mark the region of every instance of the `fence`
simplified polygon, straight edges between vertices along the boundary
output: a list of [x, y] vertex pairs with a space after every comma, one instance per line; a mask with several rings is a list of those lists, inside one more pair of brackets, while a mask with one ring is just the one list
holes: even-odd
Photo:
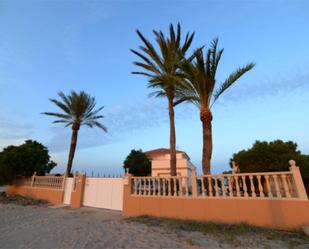
[[34, 176], [32, 180], [32, 184], [31, 187], [46, 188], [59, 189], [63, 189], [64, 185], [63, 186], [65, 177], [61, 176]]
[[63, 189], [64, 185], [65, 176], [37, 176], [35, 172], [34, 175], [31, 177], [23, 178], [19, 178], [14, 181], [14, 184], [18, 186], [26, 186], [34, 188], [44, 188], [59, 189]]
[[222, 174], [197, 176], [193, 170], [191, 177], [176, 176], [172, 177], [168, 176], [164, 177], [133, 177], [130, 175], [126, 175], [124, 190], [123, 213], [129, 216], [151, 215], [152, 216], [215, 222], [232, 223], [236, 223], [245, 222], [253, 225], [284, 229], [296, 228], [305, 225], [309, 225], [309, 203], [299, 170], [294, 161], [290, 161], [290, 171], [282, 172], [271, 172], [232, 174]]
[[295, 182], [294, 182], [292, 172], [274, 172], [270, 173], [231, 174], [205, 175], [192, 179], [192, 183], [196, 185], [196, 193], [194, 193], [194, 187], [188, 183], [190, 182], [188, 177], [174, 176], [176, 177], [132, 177], [132, 194], [138, 195], [155, 196], [167, 196], [180, 197], [185, 196], [208, 197], [236, 197], [269, 198], [298, 198]]
[[269, 227], [286, 229], [309, 225], [309, 203], [299, 170], [294, 161], [290, 161], [290, 171], [280, 172], [205, 175], [197, 176], [194, 170], [190, 177], [184, 176], [133, 177], [128, 174], [123, 178], [103, 178], [87, 177], [83, 175], [74, 175], [74, 179], [63, 176], [34, 176], [17, 180], [15, 185], [9, 185], [8, 193], [14, 193], [41, 199], [45, 199], [54, 204], [68, 203], [73, 208], [78, 208], [84, 205], [122, 210], [124, 214], [129, 216], [150, 215], [161, 217], [188, 219], [203, 221], [234, 223], [244, 222], [255, 225]]
[[24, 178], [20, 178], [15, 180], [14, 185], [10, 185], [8, 188], [8, 192], [12, 194], [17, 194], [34, 198], [46, 200], [54, 204], [61, 204], [63, 200], [64, 192], [65, 176], [37, 176], [35, 173], [32, 177]]

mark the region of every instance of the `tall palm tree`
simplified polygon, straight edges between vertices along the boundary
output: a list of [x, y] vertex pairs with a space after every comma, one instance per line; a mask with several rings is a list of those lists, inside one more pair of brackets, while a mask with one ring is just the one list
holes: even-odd
[[52, 123], [66, 123], [65, 127], [71, 126], [72, 130], [70, 149], [67, 166], [66, 173], [67, 175], [71, 174], [72, 165], [75, 153], [76, 145], [77, 144], [78, 132], [81, 126], [85, 125], [91, 128], [96, 127], [100, 128], [105, 132], [107, 132], [107, 128], [97, 120], [99, 120], [105, 117], [98, 114], [103, 108], [103, 106], [95, 110], [96, 103], [95, 98], [91, 96], [83, 91], [79, 93], [72, 91], [69, 95], [65, 95], [63, 92], [59, 92], [60, 101], [54, 99], [50, 99], [50, 101], [57, 105], [63, 112], [61, 113], [47, 112], [41, 113], [43, 114], [59, 118]]
[[134, 74], [144, 75], [148, 77], [148, 87], [156, 90], [150, 96], [161, 97], [166, 97], [168, 101], [168, 105], [170, 125], [170, 169], [172, 177], [176, 175], [176, 139], [174, 117], [174, 108], [173, 103], [175, 98], [178, 94], [178, 86], [182, 81], [179, 68], [179, 63], [184, 57], [191, 44], [194, 37], [194, 33], [187, 33], [183, 44], [181, 44], [181, 28], [178, 22], [176, 33], [172, 24], [170, 25], [169, 32], [169, 37], [165, 37], [162, 31], [153, 31], [157, 45], [159, 49], [157, 51], [155, 48], [142, 34], [138, 29], [137, 34], [144, 44], [138, 48], [142, 51], [141, 52], [131, 49], [132, 52], [140, 58], [143, 62], [134, 62], [134, 64], [142, 68], [145, 71], [139, 72], [131, 72]]
[[176, 105], [183, 101], [189, 101], [196, 105], [200, 111], [200, 119], [202, 123], [203, 133], [203, 142], [202, 165], [204, 174], [210, 174], [210, 164], [212, 153], [212, 119], [211, 106], [217, 101], [221, 94], [236, 82], [239, 78], [252, 69], [255, 65], [254, 63], [250, 63], [242, 67], [240, 67], [232, 73], [229, 76], [220, 86], [216, 88], [216, 75], [218, 66], [224, 49], [217, 49], [218, 43], [218, 39], [214, 39], [211, 44], [204, 57], [203, 54], [203, 49], [199, 49], [195, 51], [193, 60], [186, 60], [182, 65], [183, 75], [186, 80], [186, 84], [182, 84], [183, 87], [181, 95], [178, 95], [178, 99], [173, 103]]

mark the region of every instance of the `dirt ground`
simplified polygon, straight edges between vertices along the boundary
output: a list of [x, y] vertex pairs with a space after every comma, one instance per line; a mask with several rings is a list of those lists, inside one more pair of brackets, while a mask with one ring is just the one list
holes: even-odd
[[42, 249], [57, 248], [70, 249], [87, 248], [91, 249], [100, 248], [192, 248], [209, 248], [213, 249], [220, 248], [276, 248], [280, 249], [289, 248], [309, 248], [309, 238], [300, 233], [272, 232], [261, 230], [251, 230], [247, 227], [219, 227], [215, 225], [203, 225], [197, 223], [155, 219], [146, 217], [136, 218], [129, 218], [125, 217], [119, 212], [100, 209], [86, 208], [75, 210], [67, 208], [56, 208], [45, 206], [24, 206], [12, 204], [0, 204], [0, 248], [10, 249], [33, 248]]

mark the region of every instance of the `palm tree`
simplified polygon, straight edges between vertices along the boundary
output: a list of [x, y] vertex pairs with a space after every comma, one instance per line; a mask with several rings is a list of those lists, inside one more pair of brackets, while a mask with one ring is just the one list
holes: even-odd
[[140, 58], [143, 62], [134, 62], [134, 64], [142, 68], [145, 71], [139, 72], [131, 72], [134, 74], [144, 75], [148, 77], [148, 87], [156, 90], [150, 96], [161, 97], [166, 97], [168, 101], [168, 105], [170, 125], [170, 169], [172, 177], [176, 175], [176, 139], [174, 117], [174, 108], [173, 103], [175, 98], [178, 94], [178, 85], [180, 85], [182, 81], [179, 68], [179, 63], [184, 57], [186, 52], [190, 46], [194, 37], [194, 33], [187, 33], [183, 44], [181, 44], [181, 28], [178, 22], [176, 33], [173, 26], [171, 23], [169, 30], [169, 37], [165, 37], [162, 31], [153, 31], [159, 49], [157, 52], [154, 47], [142, 34], [138, 29], [137, 34], [144, 44], [138, 48], [142, 51], [141, 52], [131, 49], [132, 52]]
[[223, 52], [223, 48], [217, 51], [218, 39], [214, 39], [204, 58], [202, 48], [195, 51], [193, 60], [190, 59], [185, 61], [182, 65], [183, 75], [186, 80], [186, 84], [180, 85], [183, 87], [181, 95], [178, 95], [178, 98], [173, 105], [176, 105], [183, 101], [189, 101], [196, 105], [200, 111], [200, 119], [202, 123], [203, 133], [203, 142], [202, 165], [204, 174], [210, 174], [210, 164], [212, 153], [212, 119], [211, 106], [217, 101], [221, 94], [236, 82], [239, 78], [252, 69], [255, 65], [254, 63], [250, 63], [242, 67], [240, 67], [232, 73], [229, 76], [218, 88], [215, 88], [216, 84], [216, 72]]
[[63, 92], [59, 92], [58, 94], [61, 100], [59, 101], [55, 99], [50, 99], [50, 101], [57, 105], [63, 112], [61, 113], [47, 112], [41, 113], [43, 114], [60, 118], [52, 123], [66, 123], [65, 127], [71, 126], [72, 130], [70, 149], [67, 166], [66, 173], [67, 175], [71, 174], [72, 165], [74, 157], [77, 141], [78, 136], [78, 132], [81, 126], [85, 125], [91, 128], [96, 127], [100, 128], [105, 132], [107, 132], [107, 128], [97, 120], [104, 118], [104, 116], [98, 114], [103, 108], [103, 106], [95, 110], [96, 103], [95, 98], [91, 96], [83, 91], [79, 93], [72, 91], [69, 95], [65, 95]]

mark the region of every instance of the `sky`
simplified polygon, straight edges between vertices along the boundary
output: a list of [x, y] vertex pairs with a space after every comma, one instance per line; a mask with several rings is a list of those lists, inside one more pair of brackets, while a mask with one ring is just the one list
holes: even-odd
[[[119, 174], [123, 172], [122, 163], [132, 149], [149, 150], [169, 146], [169, 127], [166, 99], [148, 98], [151, 90], [147, 88], [147, 78], [130, 73], [136, 69], [132, 62], [137, 59], [130, 49], [137, 49], [141, 42], [135, 32], [138, 28], [149, 40], [153, 41], [152, 29], [167, 31], [169, 24], [180, 22], [184, 33], [195, 31], [196, 35], [192, 45], [192, 49], [202, 45], [208, 46], [213, 38], [219, 37], [219, 46], [225, 49], [218, 70], [217, 83], [221, 82], [238, 67], [250, 62], [255, 62], [257, 66], [221, 96], [219, 101], [213, 106], [213, 144], [212, 173], [218, 173], [228, 169], [231, 156], [240, 150], [249, 148], [257, 140], [270, 141], [276, 139], [295, 141], [303, 153], [309, 154], [309, 48], [309, 1], [253, 1], [153, 1], [124, 1], [45, 1], [0, 0], [0, 150], [9, 145], [18, 145], [27, 139], [34, 139], [48, 147], [53, 160], [59, 163], [53, 172], [63, 172], [67, 161], [71, 130], [60, 124], [52, 124], [53, 118], [40, 114], [46, 111], [59, 111], [48, 99], [57, 97], [57, 93], [83, 90], [96, 97], [98, 106], [104, 106], [103, 113], [105, 117], [103, 121], [109, 132], [105, 135], [101, 130], [81, 127], [73, 170], [106, 174]], [[175, 108], [176, 122], [177, 148], [186, 152], [201, 173], [202, 132], [198, 108], [189, 104], [182, 104]]]

